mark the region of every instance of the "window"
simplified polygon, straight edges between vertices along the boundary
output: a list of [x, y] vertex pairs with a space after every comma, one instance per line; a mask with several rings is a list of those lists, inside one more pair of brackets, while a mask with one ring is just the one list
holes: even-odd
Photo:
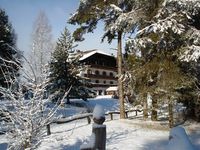
[[106, 95], [106, 91], [104, 91], [103, 94]]
[[99, 83], [99, 80], [96, 80], [95, 83]]
[[87, 74], [92, 74], [92, 71], [89, 69], [88, 68]]
[[110, 81], [110, 84], [113, 84], [113, 81]]
[[105, 71], [103, 71], [103, 76], [106, 76], [107, 75]]
[[106, 84], [106, 81], [102, 82], [105, 84]]
[[96, 75], [99, 75], [99, 71], [97, 69], [95, 72]]
[[110, 77], [113, 77], [113, 73], [111, 71], [110, 73]]
[[102, 90], [99, 90], [99, 95], [102, 95]]

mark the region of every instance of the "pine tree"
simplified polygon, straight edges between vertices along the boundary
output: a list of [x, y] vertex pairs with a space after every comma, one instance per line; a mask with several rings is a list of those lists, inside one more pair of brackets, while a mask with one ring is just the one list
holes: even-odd
[[78, 9], [76, 13], [70, 18], [69, 22], [73, 24], [77, 24], [81, 26], [74, 32], [74, 37], [79, 40], [83, 40], [83, 34], [87, 32], [92, 32], [96, 27], [99, 20], [103, 20], [105, 24], [105, 32], [102, 40], [106, 38], [107, 38], [109, 43], [113, 41], [112, 40], [116, 38], [118, 42], [117, 48], [118, 50], [117, 56], [118, 62], [118, 86], [119, 90], [120, 110], [120, 118], [125, 118], [124, 97], [124, 92], [122, 78], [123, 73], [122, 68], [122, 37], [124, 33], [131, 32], [135, 29], [136, 25], [136, 21], [138, 17], [135, 16], [135, 12], [132, 12], [133, 4], [135, 4], [135, 1], [129, 1], [125, 0], [123, 1], [113, 0], [109, 1], [105, 0], [106, 1], [96, 0], [89, 0], [85, 1], [80, 1], [80, 4]]
[[140, 27], [137, 33], [137, 37], [134, 41], [134, 46], [140, 49], [145, 46], [150, 45], [158, 50], [169, 50], [181, 60], [184, 61], [190, 61], [197, 60], [199, 56], [199, 27], [198, 23], [199, 9], [199, 0], [189, 1], [180, 0], [182, 1], [172, 0], [169, 1], [164, 1], [157, 9], [157, 13], [152, 17], [152, 21], [149, 22]]
[[9, 87], [10, 85], [10, 78], [13, 79], [17, 76], [19, 76], [19, 71], [18, 73], [20, 61], [19, 60], [20, 53], [19, 52], [17, 49], [16, 44], [16, 35], [13, 28], [12, 27], [11, 22], [10, 24], [9, 19], [4, 10], [0, 8], [0, 86], [5, 87]]
[[[168, 1], [163, 1], [161, 5], [157, 5], [157, 12], [153, 14], [152, 19], [138, 27], [138, 31], [135, 38], [132, 42], [130, 49], [139, 49], [141, 55], [145, 61], [144, 62], [145, 65], [151, 64], [157, 59], [156, 63], [160, 64], [154, 72], [156, 78], [152, 78], [152, 84], [161, 88], [165, 89], [164, 91], [169, 91], [165, 95], [170, 91], [171, 91], [170, 97], [168, 97], [170, 102], [172, 99], [171, 95], [175, 96], [177, 92], [175, 89], [179, 88], [181, 79], [183, 77], [187, 82], [181, 81], [188, 84], [183, 86], [185, 90], [194, 83], [194, 79], [193, 79], [187, 75], [191, 76], [191, 73], [184, 71], [183, 65], [185, 62], [183, 61], [193, 62], [199, 58], [199, 42], [198, 44], [199, 36], [198, 18], [199, 14], [199, 1], [181, 1], [172, 0]], [[171, 72], [164, 66], [170, 63], [172, 64]], [[160, 69], [165, 71], [162, 75], [166, 77], [158, 79], [161, 75]], [[150, 75], [152, 71], [148, 66], [147, 69], [147, 75]], [[167, 84], [167, 85], [166, 87], [162, 85], [158, 84], [159, 82]], [[167, 86], [171, 87], [171, 89], [165, 90]], [[167, 79], [167, 83], [163, 82]], [[155, 68], [156, 64], [153, 65]], [[164, 63], [165, 65], [160, 65]], [[170, 76], [169, 72], [172, 74]], [[156, 88], [153, 90], [156, 91]]]
[[86, 84], [84, 84], [84, 80], [78, 75], [83, 67], [80, 63], [79, 60], [80, 56], [74, 54], [74, 41], [70, 33], [66, 27], [63, 33], [62, 33], [60, 38], [58, 40], [55, 50], [52, 54], [52, 58], [50, 64], [50, 92], [52, 93], [56, 93], [56, 95], [55, 100], [59, 100], [58, 99], [63, 97], [64, 93], [70, 90], [69, 95], [68, 93], [67, 97], [69, 103], [69, 97], [83, 98], [85, 100], [88, 96], [89, 92], [87, 89]]
[[[173, 68], [180, 71], [175, 71], [171, 73], [183, 75], [182, 73], [186, 75], [190, 82], [184, 86], [184, 89], [190, 89], [190, 85], [195, 82], [192, 78], [188, 78], [192, 73], [184, 71], [183, 65], [185, 62], [194, 63], [199, 59], [199, 20], [199, 0], [191, 0], [187, 1], [183, 0], [172, 0], [168, 1], [162, 0], [139, 0], [125, 1], [127, 0], [120, 1], [116, 0], [110, 1], [101, 1], [97, 0], [93, 1], [88, 0], [86, 1], [81, 1], [80, 6], [76, 14], [73, 15], [70, 21], [82, 26], [75, 31], [75, 36], [81, 39], [83, 34], [94, 30], [99, 20], [103, 20], [105, 23], [105, 32], [104, 37], [108, 37], [108, 41], [111, 42], [115, 37], [119, 37], [122, 33], [128, 33], [133, 31], [137, 31], [136, 38], [129, 43], [131, 46], [129, 47], [131, 51], [139, 50], [139, 55], [141, 55], [141, 64], [139, 65], [141, 69], [138, 74], [138, 79], [142, 84], [140, 85], [136, 83], [138, 89], [142, 89], [146, 92], [145, 96], [150, 91], [152, 98], [158, 97], [156, 92], [157, 86], [159, 82], [158, 78], [160, 75], [160, 69], [162, 70], [163, 66], [162, 63], [170, 61], [174, 61]], [[173, 91], [181, 85], [177, 83], [173, 89]], [[170, 57], [166, 59], [165, 55], [169, 55]], [[156, 64], [162, 60], [161, 64]], [[172, 77], [168, 79], [173, 81]], [[176, 91], [171, 93], [177, 93]]]

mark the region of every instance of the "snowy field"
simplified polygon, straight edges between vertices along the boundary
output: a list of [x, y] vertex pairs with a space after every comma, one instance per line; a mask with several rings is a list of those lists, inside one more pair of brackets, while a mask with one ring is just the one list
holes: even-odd
[[[109, 116], [106, 118], [106, 122], [104, 123], [107, 127], [107, 134], [106, 149], [109, 150], [169, 150], [167, 148], [169, 136], [169, 131], [165, 130], [159, 130], [154, 127], [153, 129], [147, 126], [144, 128], [146, 122], [142, 122], [138, 119], [134, 118], [127, 120], [119, 120], [119, 115], [114, 115], [114, 120], [110, 120]], [[48, 136], [46, 134], [46, 130], [44, 130], [44, 136], [42, 140], [41, 145], [36, 149], [41, 150], [79, 150], [81, 145], [88, 142], [92, 131], [92, 124], [87, 125], [87, 119], [83, 119], [63, 124], [55, 124], [51, 125], [51, 130], [52, 134]], [[74, 114], [88, 112], [86, 111], [91, 111], [93, 107], [97, 104], [101, 105], [105, 108], [105, 112], [110, 111], [118, 110], [118, 102], [116, 99], [112, 99], [103, 97], [99, 97], [96, 99], [92, 99], [87, 102], [82, 101], [78, 100], [74, 100], [75, 104], [80, 107], [74, 107], [76, 106], [70, 107], [68, 106], [59, 110], [59, 116], [66, 117]], [[198, 124], [192, 126], [189, 124], [186, 128], [187, 133], [190, 135], [189, 137], [191, 141], [195, 146], [196, 150], [200, 150], [200, 132]], [[7, 145], [7, 141], [4, 135], [0, 135], [0, 150], [5, 150]], [[82, 105], [86, 106], [86, 109], [81, 108]], [[151, 122], [152, 126], [155, 125]]]
[[[108, 150], [132, 150], [130, 149], [139, 150], [150, 150], [159, 149], [161, 150], [166, 144], [167, 146], [168, 132], [166, 131], [159, 131], [146, 129], [142, 129], [141, 127], [131, 124], [131, 122], [123, 120], [119, 121], [120, 120], [116, 120], [112, 121], [108, 121], [105, 123], [107, 127], [107, 143], [106, 148]], [[80, 146], [80, 145], [88, 140], [90, 135], [91, 135], [92, 125], [87, 125], [87, 121], [78, 121], [69, 124], [57, 125], [54, 126], [51, 136], [46, 136], [43, 141], [43, 142], [39, 148], [40, 150], [51, 149], [57, 149], [62, 150], [60, 149], [73, 150], [78, 150]]]
[[[167, 150], [168, 141], [169, 135], [169, 131], [165, 130], [158, 130], [146, 128], [142, 128], [142, 127], [134, 124], [134, 121], [130, 120], [117, 120], [109, 121], [109, 120], [105, 122], [107, 129], [107, 140], [106, 149], [109, 150], [163, 150]], [[81, 144], [87, 143], [91, 134], [92, 130], [92, 125], [88, 125], [86, 120], [82, 120], [80, 121], [75, 121], [71, 123], [59, 125], [54, 125], [52, 128], [52, 135], [48, 136], [45, 136], [42, 143], [38, 149], [41, 150], [49, 150], [53, 149], [60, 150], [79, 150]], [[196, 133], [192, 133], [190, 137], [192, 142], [196, 147], [197, 150], [200, 150], [200, 132]]]

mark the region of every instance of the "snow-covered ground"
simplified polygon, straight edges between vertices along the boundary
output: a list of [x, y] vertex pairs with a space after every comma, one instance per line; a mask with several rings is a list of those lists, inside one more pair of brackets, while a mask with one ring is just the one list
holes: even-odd
[[[169, 137], [169, 131], [165, 130], [159, 130], [147, 128], [143, 128], [140, 126], [134, 124], [134, 121], [130, 120], [115, 120], [111, 121], [106, 121], [105, 124], [107, 127], [107, 136], [106, 149], [109, 150], [163, 150], [167, 150], [168, 141]], [[80, 120], [75, 122], [59, 125], [54, 125], [52, 128], [52, 135], [48, 136], [45, 136], [42, 143], [38, 149], [41, 150], [49, 150], [53, 149], [60, 150], [78, 150], [83, 143], [87, 143], [92, 131], [92, 124], [88, 125], [86, 120]], [[195, 145], [197, 150], [200, 149], [200, 132], [198, 133], [192, 133], [190, 136], [191, 142]]]
[[[108, 116], [105, 123], [104, 123], [107, 127], [107, 134], [106, 149], [109, 150], [167, 150], [167, 147], [169, 139], [169, 130], [160, 130], [155, 127], [153, 129], [147, 126], [144, 128], [145, 122], [137, 119], [133, 118], [129, 120], [119, 120], [119, 115], [114, 115], [114, 120], [111, 121]], [[51, 125], [51, 130], [52, 134], [48, 136], [45, 133], [40, 146], [39, 145], [38, 150], [79, 150], [81, 145], [88, 142], [88, 140], [92, 132], [92, 124], [87, 125], [87, 119], [83, 119], [63, 124], [55, 124]], [[91, 99], [87, 102], [77, 100], [73, 101], [81, 105], [87, 105], [87, 109], [91, 109], [97, 104], [101, 105], [105, 108], [105, 112], [108, 111], [118, 110], [118, 100], [102, 97], [97, 98], [99, 99]], [[200, 149], [200, 128], [196, 125], [186, 132], [190, 135], [189, 137], [192, 143], [193, 143], [197, 150]], [[75, 113], [80, 113], [85, 111], [83, 108], [75, 107], [76, 106], [70, 107], [69, 106], [65, 108], [61, 108], [60, 112], [63, 117], [71, 115]], [[4, 135], [0, 135], [0, 150], [5, 150], [7, 141]], [[153, 127], [154, 126], [153, 122], [147, 122], [148, 124], [152, 123]]]

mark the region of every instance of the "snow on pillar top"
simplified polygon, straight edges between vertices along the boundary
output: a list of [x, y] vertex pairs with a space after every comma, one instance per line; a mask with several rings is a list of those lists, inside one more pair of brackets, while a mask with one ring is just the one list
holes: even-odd
[[93, 119], [95, 123], [99, 124], [103, 124], [103, 123], [105, 120], [105, 113], [103, 107], [100, 105], [96, 105], [93, 112]]

